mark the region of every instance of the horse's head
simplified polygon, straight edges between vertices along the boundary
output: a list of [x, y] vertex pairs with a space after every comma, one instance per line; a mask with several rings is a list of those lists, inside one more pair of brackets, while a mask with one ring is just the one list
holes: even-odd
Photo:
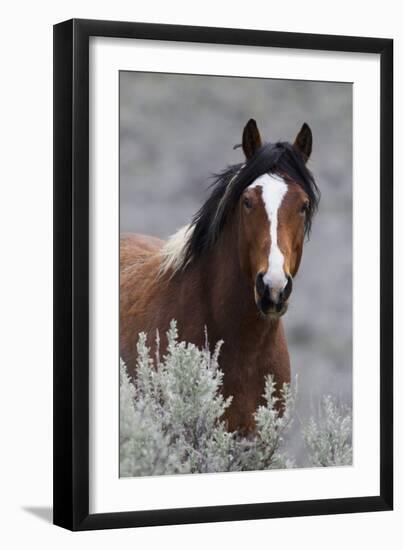
[[313, 215], [318, 205], [319, 193], [312, 175], [306, 166], [312, 147], [312, 133], [307, 123], [303, 125], [293, 144], [282, 142], [263, 144], [255, 121], [251, 119], [244, 129], [242, 145], [246, 158], [245, 163], [228, 167], [225, 171], [217, 175], [210, 195], [193, 219], [190, 225], [170, 239], [165, 247], [163, 269], [174, 274], [184, 270], [199, 258], [209, 261], [205, 253], [215, 249], [223, 235], [221, 246], [226, 246], [225, 254], [219, 253], [219, 258], [228, 258], [228, 254], [232, 254], [231, 243], [235, 243], [239, 258], [231, 255], [231, 261], [235, 261], [253, 288], [256, 305], [262, 314], [277, 317], [285, 313], [292, 288], [292, 283], [300, 264], [305, 234], [309, 233]]
[[[256, 305], [262, 314], [277, 318], [286, 312], [292, 289], [292, 283], [299, 267], [302, 255], [305, 233], [309, 230], [311, 218], [317, 203], [316, 188], [308, 170], [304, 166], [310, 156], [312, 147], [312, 134], [308, 125], [304, 124], [297, 136], [293, 145], [284, 143], [272, 145], [263, 145], [255, 122], [252, 118], [244, 128], [242, 145], [246, 158], [246, 163], [242, 169], [249, 170], [253, 174], [253, 164], [260, 162], [257, 158], [265, 154], [265, 146], [268, 154], [275, 155], [278, 147], [278, 162], [273, 162], [273, 169], [256, 177], [243, 191], [239, 200], [239, 235], [241, 268], [253, 286]], [[288, 152], [289, 160], [285, 158]], [[301, 178], [309, 181], [302, 182]]]

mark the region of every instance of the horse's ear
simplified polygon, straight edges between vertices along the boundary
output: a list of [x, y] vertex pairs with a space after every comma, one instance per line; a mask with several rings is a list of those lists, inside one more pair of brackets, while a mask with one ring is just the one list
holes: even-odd
[[312, 133], [310, 128], [307, 123], [303, 123], [303, 124], [296, 138], [294, 143], [294, 147], [301, 153], [305, 163], [307, 162], [311, 154], [312, 148]]
[[261, 147], [262, 143], [259, 131], [255, 119], [250, 119], [244, 128], [243, 132], [242, 143], [242, 147], [246, 158], [249, 159], [254, 155], [257, 150]]

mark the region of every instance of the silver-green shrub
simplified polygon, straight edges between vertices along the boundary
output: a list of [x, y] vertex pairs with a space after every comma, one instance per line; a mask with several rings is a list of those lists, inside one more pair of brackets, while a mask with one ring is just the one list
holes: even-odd
[[[202, 350], [191, 344], [178, 341], [176, 322], [172, 321], [167, 335], [168, 343], [166, 354], [161, 359], [158, 333], [156, 343], [156, 355], [152, 358], [145, 333], [140, 334], [137, 346], [137, 365], [135, 378], [130, 380], [123, 361], [120, 366], [120, 473], [121, 477], [169, 474], [256, 470], [280, 468], [289, 468], [295, 465], [287, 450], [287, 436], [293, 417], [296, 391], [286, 384], [281, 389], [279, 398], [273, 377], [267, 376], [265, 383], [264, 396], [265, 405], [259, 406], [255, 414], [256, 430], [253, 436], [243, 437], [236, 432], [228, 432], [222, 417], [232, 398], [224, 399], [221, 393], [223, 375], [218, 363], [221, 342], [211, 354], [207, 344]], [[331, 398], [325, 398], [322, 407], [322, 416], [318, 422], [312, 419], [302, 431], [312, 466], [327, 466], [351, 463], [351, 411], [339, 409]]]
[[310, 462], [312, 466], [342, 466], [352, 464], [352, 412], [350, 408], [342, 405], [338, 405], [334, 398], [329, 396], [324, 396], [320, 404], [318, 420], [311, 418], [309, 422], [303, 429], [303, 434]]
[[[241, 438], [235, 435], [236, 443], [236, 452], [237, 458], [234, 470], [256, 470], [280, 468], [289, 468], [294, 466], [294, 461], [287, 455], [285, 444], [288, 430], [291, 426], [295, 400], [295, 394], [286, 383], [280, 391], [281, 397], [276, 397], [276, 385], [272, 376], [267, 376], [265, 383], [264, 397], [266, 404], [258, 407], [255, 414], [256, 430], [254, 437], [248, 438]], [[281, 398], [282, 406], [278, 408], [278, 402]]]

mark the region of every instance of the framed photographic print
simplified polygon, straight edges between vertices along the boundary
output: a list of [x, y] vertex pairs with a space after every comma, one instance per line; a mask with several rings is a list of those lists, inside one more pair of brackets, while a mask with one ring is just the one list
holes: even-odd
[[333, 36], [72, 19], [54, 26], [54, 522], [62, 527], [79, 530], [389, 510], [393, 507], [393, 131], [393, 43], [391, 39]]

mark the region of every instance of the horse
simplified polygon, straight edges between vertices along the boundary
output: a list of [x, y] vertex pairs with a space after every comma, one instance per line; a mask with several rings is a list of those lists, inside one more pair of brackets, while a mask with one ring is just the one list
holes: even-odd
[[222, 392], [225, 397], [232, 396], [232, 401], [224, 416], [228, 430], [249, 434], [255, 430], [254, 412], [263, 401], [265, 376], [273, 375], [277, 389], [290, 382], [290, 360], [282, 320], [289, 303], [294, 280], [300, 265], [305, 237], [309, 235], [313, 216], [317, 209], [320, 194], [312, 174], [306, 165], [312, 151], [312, 132], [307, 123], [303, 124], [293, 144], [287, 142], [263, 143], [255, 119], [250, 119], [243, 130], [242, 147], [245, 158], [243, 163], [231, 166], [215, 176], [210, 195], [188, 225], [178, 231], [165, 242], [155, 237], [133, 234], [122, 234], [120, 248], [120, 352], [130, 376], [134, 377], [136, 369], [136, 344], [140, 331], [154, 336], [158, 329], [161, 349], [167, 346], [165, 334], [172, 319], [177, 321], [179, 339], [203, 347], [207, 330], [209, 345], [214, 347], [218, 341], [223, 341], [219, 361], [223, 376]]

